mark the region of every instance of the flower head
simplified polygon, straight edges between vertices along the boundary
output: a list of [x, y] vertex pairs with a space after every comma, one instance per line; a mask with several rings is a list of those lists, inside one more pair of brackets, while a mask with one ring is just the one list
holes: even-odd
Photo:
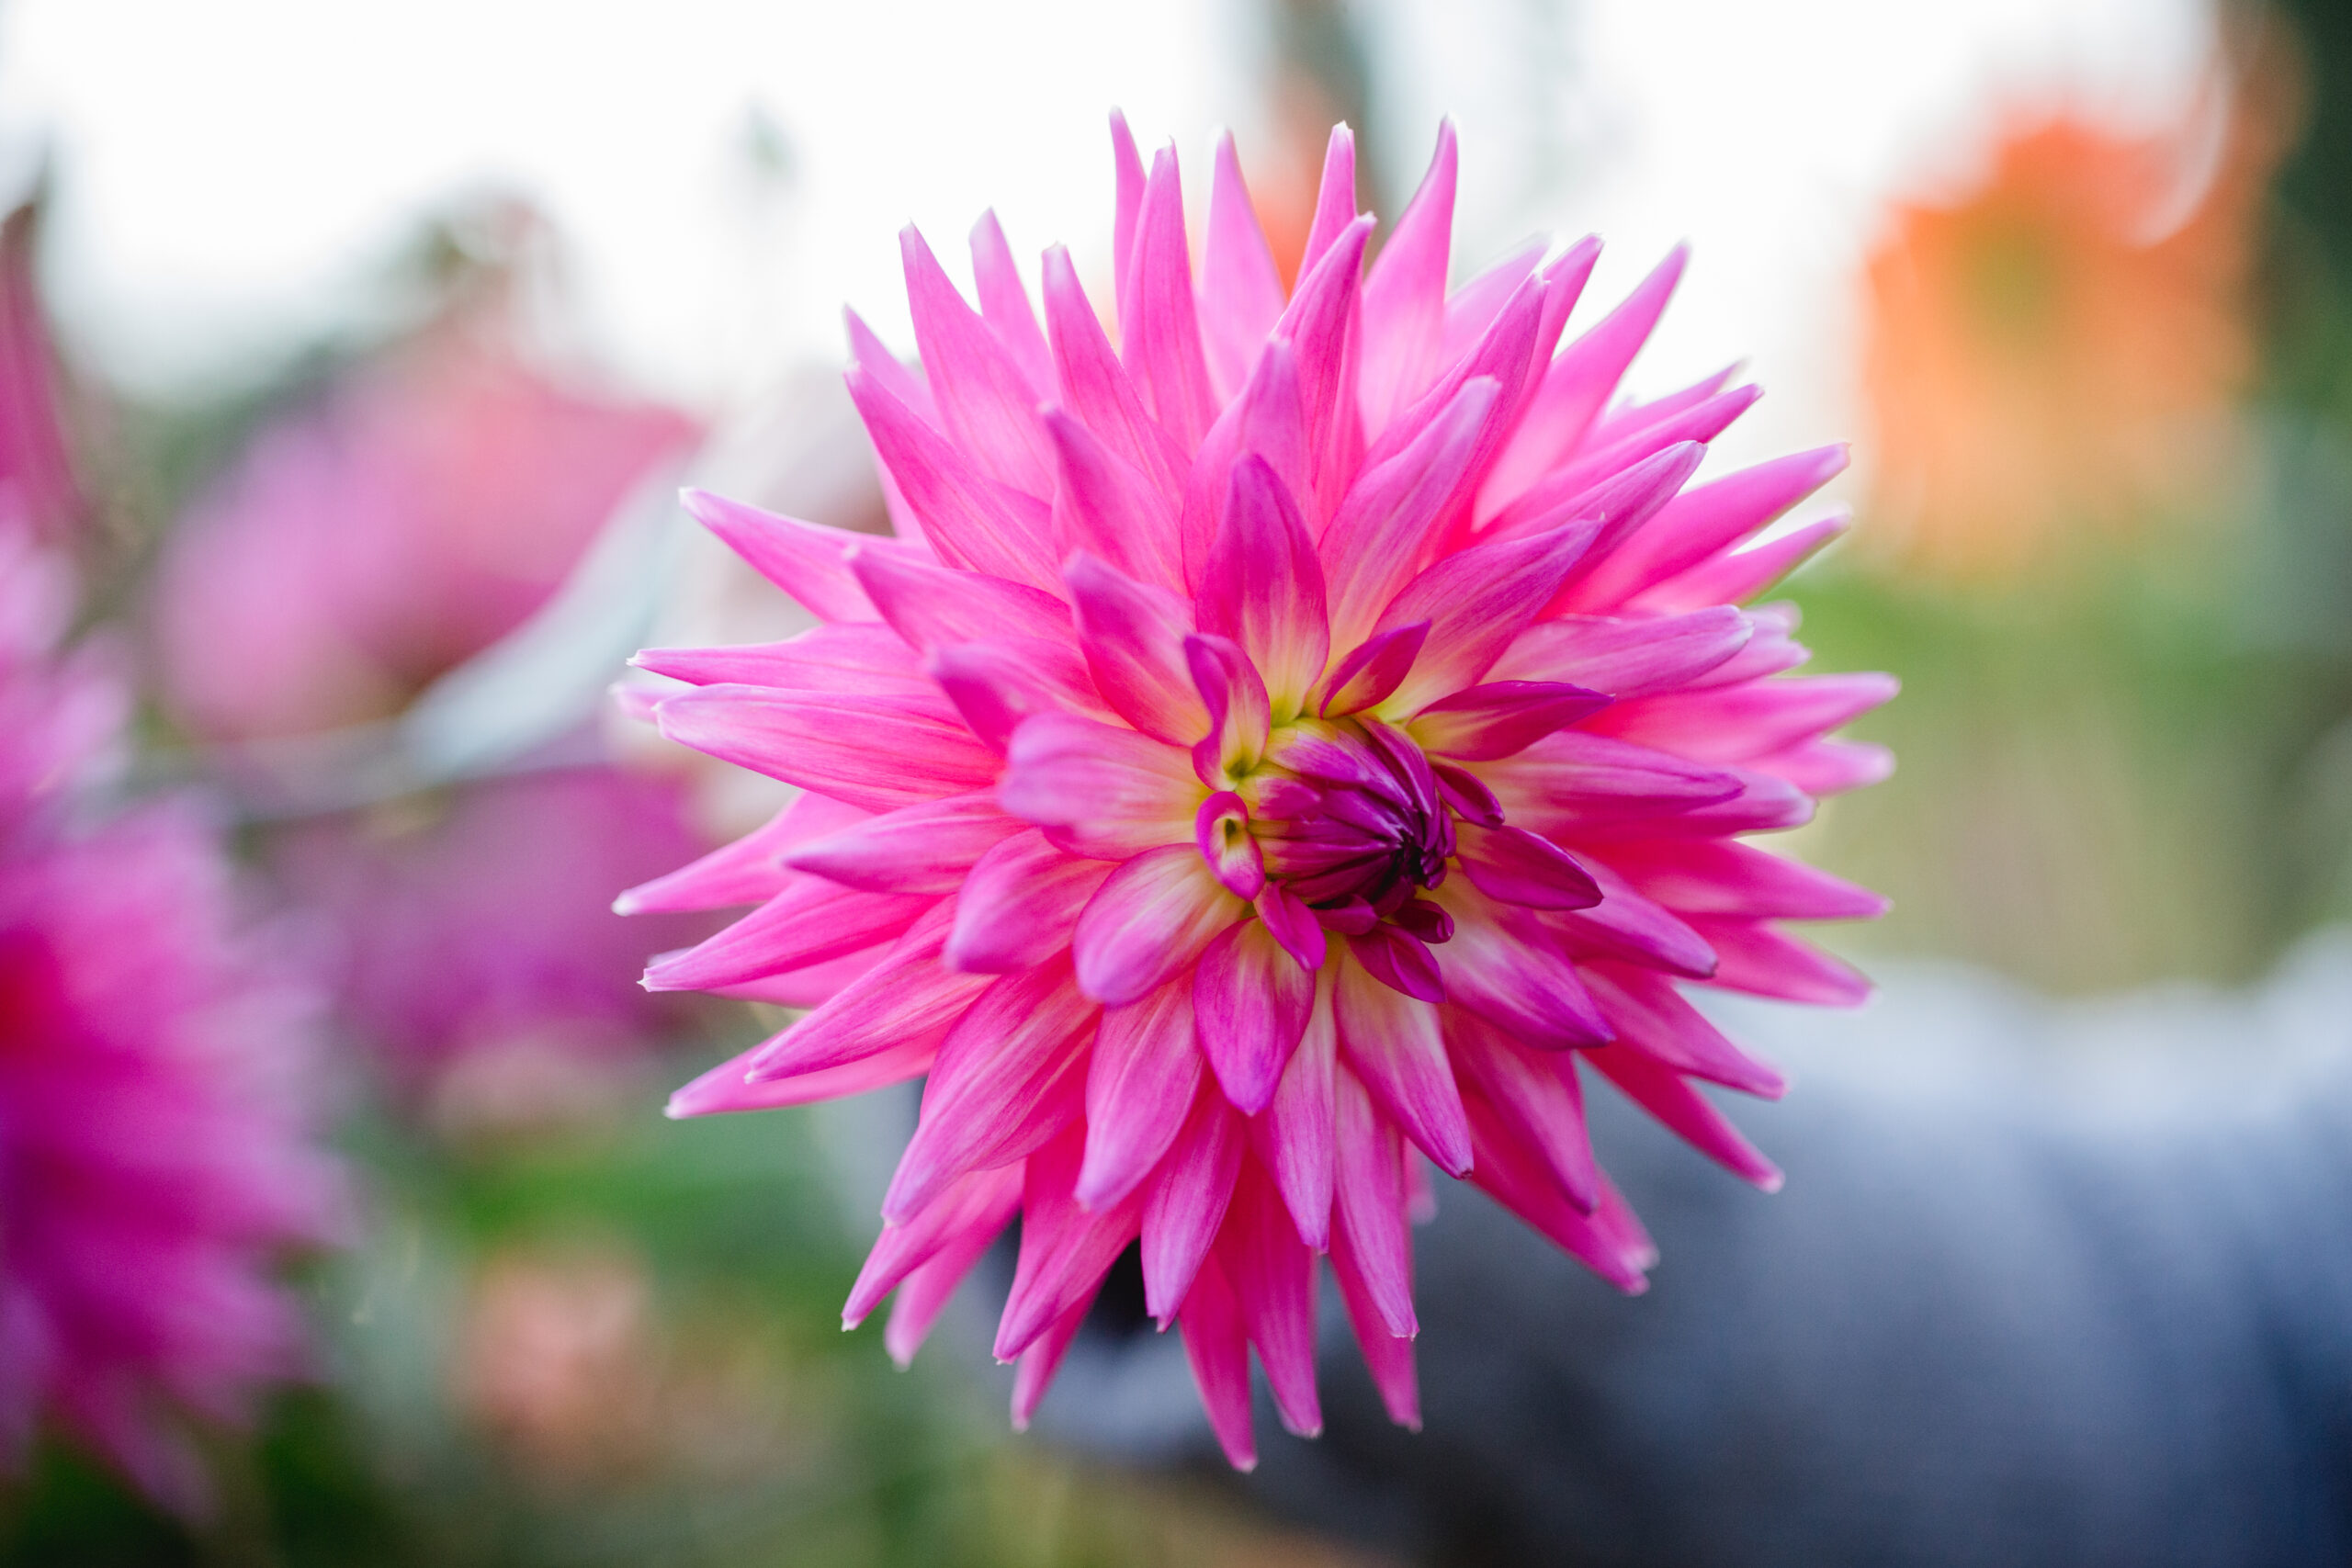
[[1058, 247], [1045, 254], [1041, 330], [991, 217], [973, 235], [981, 309], [967, 307], [912, 230], [902, 240], [922, 368], [900, 367], [854, 319], [850, 383], [882, 460], [900, 536], [861, 540], [694, 493], [688, 506], [824, 623], [772, 647], [646, 652], [640, 664], [694, 685], [656, 708], [667, 735], [805, 789], [769, 827], [636, 895], [642, 908], [760, 906], [710, 942], [655, 961], [648, 982], [818, 1004], [776, 1037], [679, 1092], [674, 1114], [798, 1103], [926, 1075], [920, 1121], [884, 1203], [885, 1229], [847, 1303], [854, 1323], [896, 1290], [888, 1345], [910, 1355], [955, 1284], [1017, 1213], [1021, 1251], [995, 1350], [1018, 1363], [1015, 1420], [1033, 1410], [1114, 1259], [1137, 1242], [1150, 1314], [1179, 1325], [1215, 1429], [1237, 1465], [1252, 1462], [1248, 1357], [1254, 1347], [1289, 1427], [1315, 1431], [1315, 1255], [1327, 1253], [1361, 1347], [1395, 1416], [1416, 1421], [1409, 1231], [1425, 1160], [1485, 1190], [1620, 1287], [1640, 1290], [1651, 1243], [1591, 1158], [1579, 1098], [1596, 1072], [1739, 1175], [1778, 1180], [1690, 1080], [1775, 1095], [1781, 1079], [1719, 1034], [1680, 994], [1693, 981], [1816, 1002], [1858, 998], [1860, 979], [1781, 931], [1781, 919], [1875, 914], [1873, 896], [1736, 841], [1807, 818], [1813, 797], [1885, 772], [1879, 750], [1822, 737], [1892, 691], [1881, 676], [1770, 679], [1802, 660], [1788, 609], [1735, 610], [1838, 527], [1828, 521], [1736, 549], [1840, 468], [1841, 450], [1808, 452], [1686, 490], [1709, 440], [1755, 398], [1720, 376], [1647, 404], [1608, 406], [1681, 270], [1680, 254], [1555, 355], [1598, 244], [1521, 254], [1447, 294], [1453, 136], [1368, 272], [1348, 131], [1336, 131], [1298, 286], [1284, 294], [1223, 142], [1195, 274], [1172, 150], [1144, 170], [1120, 124], [1116, 351]]
[[157, 1498], [186, 1507], [202, 1500], [201, 1471], [178, 1419], [238, 1420], [261, 1383], [300, 1371], [303, 1340], [298, 1305], [268, 1272], [287, 1247], [328, 1238], [341, 1212], [338, 1168], [310, 1144], [301, 1073], [309, 1040], [308, 999], [232, 929], [226, 866], [209, 829], [187, 807], [170, 802], [86, 824], [77, 790], [110, 744], [122, 708], [115, 683], [85, 657], [60, 661], [52, 646], [72, 607], [64, 576], [14, 521], [0, 532], [0, 1436], [2, 1464], [48, 1419], [108, 1458]]

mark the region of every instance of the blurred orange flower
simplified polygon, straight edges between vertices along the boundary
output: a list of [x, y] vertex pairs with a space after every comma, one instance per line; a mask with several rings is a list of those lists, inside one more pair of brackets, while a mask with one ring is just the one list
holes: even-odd
[[1982, 184], [1954, 202], [1897, 205], [1869, 263], [1862, 375], [1875, 425], [1877, 543], [1882, 554], [1942, 575], [1979, 579], [2009, 576], [2072, 540], [2112, 544], [2148, 522], [2210, 499], [2227, 470], [2233, 400], [2252, 364], [2245, 295], [2260, 192], [2279, 141], [2244, 90], [2227, 103], [2214, 91], [2173, 131], [2132, 138], [2066, 117], [2011, 124]]

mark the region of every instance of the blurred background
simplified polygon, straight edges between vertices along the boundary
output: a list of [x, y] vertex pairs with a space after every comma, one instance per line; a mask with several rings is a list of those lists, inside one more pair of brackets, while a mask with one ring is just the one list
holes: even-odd
[[45, 1440], [0, 1495], [0, 1562], [28, 1563], [1136, 1563], [1368, 1562], [1255, 1516], [1208, 1476], [1136, 1478], [1005, 1433], [997, 1391], [936, 1351], [904, 1373], [836, 1314], [873, 1224], [837, 1176], [855, 1160], [814, 1112], [667, 1123], [666, 1089], [774, 1027], [773, 1008], [649, 997], [633, 984], [646, 953], [697, 939], [686, 917], [613, 918], [612, 897], [763, 819], [773, 797], [646, 739], [606, 695], [634, 647], [786, 636], [797, 612], [684, 526], [671, 498], [685, 479], [843, 526], [882, 527], [868, 455], [839, 389], [844, 302], [909, 351], [894, 235], [911, 217], [943, 250], [992, 206], [1023, 258], [1063, 240], [1091, 284], [1108, 266], [1111, 105], [1204, 175], [1213, 128], [1229, 126], [1277, 251], [1302, 243], [1329, 124], [1357, 126], [1375, 208], [1399, 210], [1447, 114], [1464, 144], [1457, 258], [1471, 271], [1532, 234], [1604, 236], [1589, 317], [1684, 238], [1696, 260], [1633, 387], [1655, 395], [1742, 358], [1770, 395], [1709, 460], [1721, 467], [1850, 436], [1856, 534], [1788, 585], [1825, 669], [1892, 669], [1905, 694], [1858, 728], [1902, 758], [1893, 782], [1837, 803], [1791, 847], [1894, 898], [1893, 916], [1831, 939], [1873, 971], [1961, 963], [2058, 997], [2256, 980], [2352, 907], [2352, 6], [2186, 1], [1310, 0], [585, 6], [516, 0], [6, 0], [0, 28], [0, 377], [23, 446], [0, 458], [37, 514], [71, 523], [93, 621], [127, 632], [140, 683], [141, 784], [197, 784], [220, 804], [283, 943], [331, 987], [337, 1142], [360, 1174], [357, 1238], [297, 1276], [321, 1341], [312, 1380], [273, 1397], [256, 1431], [209, 1438], [219, 1496], [200, 1519], [158, 1508], [69, 1444]]

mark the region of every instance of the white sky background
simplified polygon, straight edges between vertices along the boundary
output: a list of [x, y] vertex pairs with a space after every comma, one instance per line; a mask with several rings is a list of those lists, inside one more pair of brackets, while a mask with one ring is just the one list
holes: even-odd
[[[912, 217], [956, 269], [964, 231], [993, 204], [1024, 259], [1053, 238], [1069, 242], [1090, 280], [1101, 275], [1112, 198], [1103, 110], [1123, 104], [1146, 144], [1175, 133], [1193, 176], [1204, 173], [1210, 128], [1234, 123], [1248, 162], [1261, 44], [1252, 0], [1107, 6], [1096, 0], [670, 0], [660, 6], [490, 0], [12, 0], [0, 14], [0, 155], [45, 144], [54, 162], [51, 288], [73, 344], [106, 373], [151, 390], [190, 389], [242, 373], [366, 309], [371, 280], [422, 214], [469, 187], [528, 193], [568, 237], [576, 318], [595, 356], [617, 377], [716, 413], [798, 359], [839, 360], [844, 299], [903, 344], [895, 232]], [[1392, 178], [1410, 186], [1441, 112], [1455, 116], [1465, 150], [1458, 257], [1475, 266], [1529, 231], [1601, 231], [1611, 242], [1591, 298], [1610, 301], [1678, 237], [1696, 243], [1697, 261], [1636, 385], [1657, 391], [1743, 355], [1773, 394], [1726, 444], [1731, 457], [1850, 434], [1851, 286], [1882, 201], [1964, 175], [1999, 104], [2062, 97], [2125, 121], [2159, 118], [2195, 79], [2211, 24], [2199, 0], [1363, 0]], [[754, 113], [781, 129], [795, 160], [788, 182], [761, 182], [743, 152]]]

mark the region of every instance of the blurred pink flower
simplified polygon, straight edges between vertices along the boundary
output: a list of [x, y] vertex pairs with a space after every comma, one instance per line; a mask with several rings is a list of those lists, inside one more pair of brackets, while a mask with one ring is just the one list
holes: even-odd
[[0, 225], [0, 486], [38, 529], [51, 535], [83, 510], [83, 497], [72, 468], [62, 416], [61, 385], [53, 345], [39, 292], [35, 253], [40, 209], [29, 201], [11, 211]]
[[303, 1068], [310, 1043], [308, 999], [233, 930], [227, 870], [210, 831], [184, 803], [160, 804], [92, 824], [75, 789], [103, 760], [123, 710], [118, 688], [86, 656], [60, 662], [52, 646], [72, 609], [66, 576], [11, 522], [0, 535], [0, 1459], [14, 1459], [46, 1417], [114, 1461], [153, 1496], [186, 1509], [202, 1506], [201, 1465], [180, 1427], [184, 1415], [229, 1423], [243, 1418], [260, 1384], [300, 1371], [304, 1336], [296, 1302], [268, 1273], [286, 1247], [332, 1236], [344, 1198], [337, 1167], [307, 1141]]
[[[670, 780], [588, 766], [472, 783], [415, 810], [319, 819], [283, 829], [272, 860], [291, 894], [341, 933], [345, 950], [340, 989], [345, 1015], [405, 1070], [430, 1069], [460, 1054], [506, 1047], [548, 1047], [574, 1059], [618, 1055], [679, 1019], [678, 999], [650, 996], [637, 984], [643, 949], [637, 931], [610, 915], [616, 893], [703, 847], [685, 818], [684, 795]], [[673, 941], [689, 941], [708, 929], [707, 922], [673, 917]]]
[[298, 734], [389, 716], [434, 678], [499, 639], [536, 611], [573, 567], [629, 488], [695, 434], [685, 417], [659, 406], [599, 400], [551, 384], [522, 363], [503, 337], [458, 317], [264, 428], [240, 460], [179, 525], [166, 555], [157, 611], [162, 675], [175, 714], [206, 739], [238, 740]]
[[883, 1205], [886, 1227], [847, 1303], [852, 1324], [897, 1290], [888, 1344], [910, 1355], [958, 1280], [1017, 1213], [1021, 1251], [995, 1353], [1017, 1360], [1015, 1421], [1033, 1410], [1114, 1259], [1138, 1237], [1148, 1311], [1178, 1325], [1214, 1426], [1234, 1464], [1253, 1463], [1248, 1356], [1254, 1346], [1288, 1427], [1317, 1431], [1315, 1254], [1328, 1252], [1356, 1338], [1396, 1420], [1418, 1421], [1408, 1215], [1422, 1203], [1419, 1156], [1476, 1184], [1623, 1290], [1639, 1291], [1655, 1251], [1591, 1156], [1580, 1103], [1589, 1068], [1735, 1173], [1769, 1189], [1779, 1176], [1691, 1085], [1776, 1096], [1783, 1081], [1717, 1032], [1680, 995], [1687, 981], [1833, 1005], [1860, 999], [1864, 981], [1779, 929], [1781, 919], [1875, 915], [1875, 896], [1736, 840], [1807, 819], [1815, 796], [1879, 779], [1885, 753], [1824, 735], [1892, 694], [1882, 675], [1773, 679], [1804, 660], [1787, 607], [1736, 610], [1843, 525], [1829, 520], [1736, 549], [1843, 468], [1842, 448], [1805, 452], [1684, 490], [1711, 440], [1758, 396], [1722, 374], [1645, 405], [1607, 405], [1682, 270], [1680, 252], [1555, 356], [1599, 245], [1524, 250], [1448, 295], [1453, 135], [1368, 272], [1348, 131], [1336, 130], [1297, 289], [1286, 297], [1223, 142], [1195, 276], [1172, 149], [1146, 172], [1118, 123], [1118, 352], [1058, 247], [1045, 254], [1042, 331], [992, 216], [974, 231], [975, 312], [911, 229], [901, 240], [922, 369], [901, 367], [853, 317], [852, 389], [887, 470], [901, 537], [864, 540], [696, 493], [690, 507], [824, 624], [782, 645], [643, 653], [642, 666], [696, 686], [658, 703], [668, 736], [808, 791], [765, 829], [629, 897], [639, 910], [761, 905], [720, 936], [653, 963], [647, 983], [822, 1004], [769, 1042], [679, 1091], [674, 1114], [794, 1104], [927, 1075], [919, 1124]]

